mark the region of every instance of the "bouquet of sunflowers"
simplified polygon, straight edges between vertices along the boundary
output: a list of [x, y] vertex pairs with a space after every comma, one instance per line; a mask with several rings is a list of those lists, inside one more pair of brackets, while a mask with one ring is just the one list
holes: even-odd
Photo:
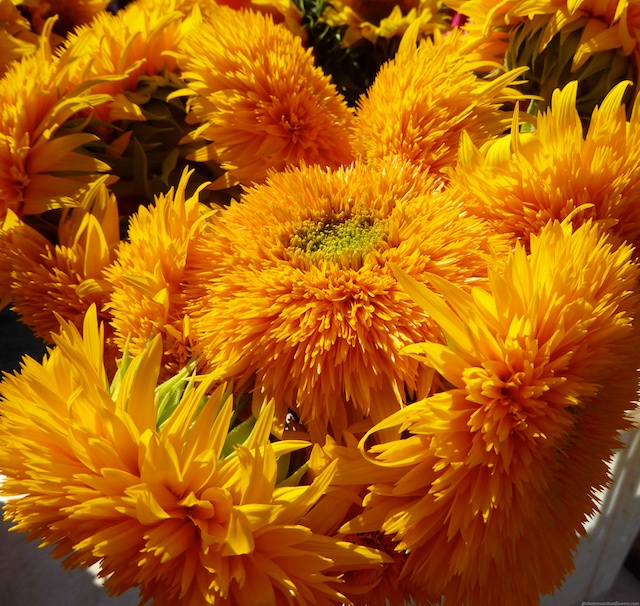
[[112, 595], [137, 587], [143, 605], [357, 605], [534, 606], [572, 571], [572, 555], [586, 520], [598, 508], [592, 495], [608, 482], [607, 464], [636, 400], [640, 354], [640, 102], [634, 103], [640, 66], [640, 3], [628, 1], [354, 0], [139, 0], [109, 7], [106, 0], [2, 0], [0, 107], [0, 300], [51, 347], [42, 361], [27, 358], [0, 382], [0, 467], [5, 518], [72, 568], [97, 565]]

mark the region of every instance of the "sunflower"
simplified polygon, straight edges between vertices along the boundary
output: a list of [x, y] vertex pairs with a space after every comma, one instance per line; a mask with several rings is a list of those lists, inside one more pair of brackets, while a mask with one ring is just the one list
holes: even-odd
[[208, 142], [207, 146], [192, 156], [195, 160], [216, 160], [228, 172], [218, 183], [227, 184], [232, 181], [248, 184], [264, 181], [268, 169], [282, 170], [287, 165], [304, 163], [335, 167], [353, 160], [347, 132], [353, 114], [322, 70], [316, 67], [310, 49], [305, 50], [300, 40], [283, 26], [274, 24], [270, 16], [249, 11], [236, 11], [221, 6], [212, 19], [190, 33], [180, 44], [180, 62], [184, 77], [190, 90], [188, 122], [197, 125], [191, 137]]
[[278, 460], [308, 445], [300, 440], [269, 441], [273, 406], [267, 407], [244, 442], [235, 444], [228, 434], [234, 406], [223, 385], [211, 394], [215, 373], [178, 388], [176, 406], [158, 428], [156, 386], [163, 351], [160, 338], [122, 370], [122, 374], [110, 389], [103, 364], [102, 336], [94, 307], [85, 316], [83, 337], [75, 327], [63, 322], [62, 332], [42, 364], [25, 357], [20, 374], [8, 375], [2, 383], [2, 414], [0, 418], [0, 465], [5, 475], [3, 495], [16, 497], [5, 504], [5, 518], [14, 522], [14, 529], [53, 547], [52, 556], [64, 558], [66, 566], [88, 566], [99, 562], [106, 586], [113, 595], [139, 587], [143, 603], [152, 599], [157, 606], [219, 604], [325, 605], [344, 602], [341, 577], [351, 569], [375, 566], [389, 559], [377, 551], [316, 534], [302, 522], [305, 514], [321, 497], [335, 469], [329, 468], [309, 486], [278, 486]]
[[198, 191], [189, 198], [185, 193], [190, 173], [185, 173], [176, 189], [172, 188], [168, 193], [157, 197], [154, 205], [140, 208], [130, 221], [127, 240], [122, 242], [116, 251], [114, 263], [104, 273], [112, 288], [108, 307], [115, 331], [114, 340], [123, 352], [126, 346], [131, 354], [136, 355], [142, 352], [152, 337], [160, 333], [163, 337], [166, 371], [175, 372], [185, 365], [191, 357], [192, 342], [189, 317], [184, 311], [186, 301], [184, 275], [189, 250], [201, 232], [202, 218], [208, 208], [199, 203]]
[[512, 70], [490, 81], [480, 79], [474, 72], [488, 63], [473, 60], [475, 42], [470, 42], [458, 31], [454, 31], [443, 39], [437, 34], [434, 40], [424, 40], [416, 47], [417, 25], [412, 25], [404, 36], [396, 57], [381, 68], [373, 84], [365, 96], [360, 99], [352, 130], [352, 144], [357, 156], [371, 162], [394, 155], [398, 155], [419, 165], [433, 173], [442, 173], [455, 164], [460, 136], [463, 130], [476, 142], [482, 142], [505, 131], [511, 125], [512, 114], [500, 109], [503, 104], [523, 99], [522, 95], [510, 86], [518, 83], [517, 79], [525, 69]]
[[205, 295], [195, 294], [188, 306], [198, 353], [214, 367], [226, 360], [236, 360], [235, 375], [246, 379], [256, 372], [254, 392], [258, 408], [263, 397], [276, 399], [277, 416], [281, 424], [290, 406], [316, 442], [323, 442], [328, 426], [338, 440], [348, 424], [362, 419], [363, 414], [382, 418], [405, 398], [405, 391], [427, 393], [431, 387], [431, 375], [422, 373], [415, 359], [397, 357], [402, 346], [425, 339], [437, 341], [442, 337], [426, 314], [401, 291], [389, 265], [396, 262], [418, 280], [431, 271], [466, 286], [486, 280], [486, 265], [493, 250], [505, 252], [505, 240], [492, 234], [484, 221], [465, 216], [460, 199], [441, 189], [413, 166], [390, 161], [381, 171], [359, 164], [333, 171], [311, 166], [272, 174], [266, 184], [247, 190], [241, 203], [235, 203], [214, 218], [195, 244], [188, 283], [204, 285]]
[[636, 104], [629, 122], [622, 101], [626, 84], [617, 85], [594, 112], [585, 136], [576, 105], [577, 83], [573, 82], [554, 93], [550, 109], [539, 116], [536, 133], [522, 135], [514, 131], [510, 137], [477, 149], [467, 138], [462, 141], [458, 166], [452, 179], [463, 191], [468, 209], [492, 221], [496, 230], [511, 234], [525, 242], [551, 219], [563, 220], [569, 217], [576, 226], [590, 219], [600, 222], [621, 239], [630, 241], [637, 249], [640, 245], [640, 154], [640, 103]]
[[557, 0], [535, 1], [511, 0], [496, 2], [489, 0], [453, 0], [450, 4], [469, 18], [466, 28], [470, 33], [490, 41], [491, 54], [503, 56], [506, 67], [529, 66], [527, 93], [541, 96], [540, 108], [545, 109], [555, 88], [563, 88], [569, 81], [578, 80], [578, 105], [582, 118], [586, 119], [614, 85], [629, 78], [635, 85], [628, 91], [627, 101], [635, 95], [640, 65], [640, 5], [624, 0], [583, 0], [573, 1]]
[[[379, 466], [362, 514], [344, 526], [342, 532], [384, 531], [409, 553], [402, 575], [423, 586], [426, 595], [445, 595], [445, 603], [484, 605], [538, 604], [538, 594], [554, 591], [572, 567], [572, 554], [587, 517], [596, 510], [592, 495], [608, 481], [607, 461], [619, 443], [616, 433], [630, 424], [625, 413], [637, 395], [639, 331], [632, 323], [638, 313], [640, 268], [632, 259], [631, 245], [615, 246], [599, 225], [589, 222], [573, 230], [570, 223], [549, 222], [531, 242], [530, 254], [520, 245], [504, 260], [496, 259], [489, 273], [490, 292], [475, 288], [469, 293], [435, 275], [428, 278], [444, 299], [402, 273], [398, 280], [447, 335], [447, 345], [431, 342], [410, 346], [404, 350], [438, 372], [450, 388], [410, 405], [378, 425], [373, 431], [395, 427], [405, 431], [404, 438], [372, 447], [367, 456]], [[356, 467], [356, 482], [364, 476]]]
[[[185, 100], [170, 96], [184, 87], [174, 54], [177, 46], [186, 33], [203, 19], [199, 4], [173, 0], [162, 0], [154, 2], [137, 2], [129, 5], [115, 15], [104, 13], [95, 18], [90, 25], [76, 30], [65, 42], [64, 54], [74, 61], [72, 80], [77, 86], [91, 86], [92, 90], [109, 96], [109, 102], [93, 108], [90, 114], [81, 114], [64, 126], [67, 131], [79, 130], [94, 134], [99, 140], [83, 147], [85, 153], [110, 165], [111, 173], [118, 178], [110, 187], [117, 196], [121, 215], [125, 218], [137, 210], [139, 203], [153, 203], [154, 196], [162, 194], [177, 184], [184, 169], [190, 167], [197, 169], [190, 183], [195, 188], [201, 183], [218, 176], [223, 172], [214, 163], [195, 165], [186, 160], [195, 145], [181, 145], [182, 141], [191, 128], [185, 121], [186, 113]], [[207, 3], [202, 3], [203, 9], [207, 9]]]
[[32, 329], [37, 337], [50, 342], [50, 333], [58, 331], [59, 323], [57, 315], [81, 327], [85, 312], [93, 304], [97, 305], [103, 319], [109, 317], [103, 310], [112, 287], [104, 278], [103, 272], [113, 260], [115, 247], [120, 240], [116, 199], [109, 194], [102, 178], [94, 183], [79, 201], [80, 206], [64, 211], [57, 230], [59, 241], [55, 246], [37, 230], [26, 224], [10, 211], [0, 232], [0, 266], [10, 268], [3, 280], [2, 292], [6, 301], [11, 300], [13, 309], [19, 314], [22, 321]]
[[446, 13], [442, 8], [443, 3], [439, 0], [403, 0], [399, 2], [394, 2], [387, 0], [334, 0], [327, 4], [322, 14], [322, 20], [332, 27], [346, 27], [343, 37], [343, 44], [349, 47], [363, 38], [375, 44], [380, 38], [387, 39], [403, 35], [409, 25], [415, 21], [419, 22], [419, 29], [422, 36], [433, 33], [437, 29], [444, 30], [447, 25]]
[[0, 81], [0, 221], [10, 209], [21, 218], [27, 215], [38, 215], [48, 210], [76, 204], [75, 197], [85, 190], [99, 172], [107, 170], [109, 165], [74, 150], [96, 139], [92, 134], [75, 132], [59, 133], [60, 126], [78, 112], [106, 102], [108, 98], [85, 87], [75, 87], [69, 81], [71, 68], [69, 58], [54, 56], [48, 40], [48, 33], [53, 22], [49, 21], [36, 52], [19, 62], [14, 62]]

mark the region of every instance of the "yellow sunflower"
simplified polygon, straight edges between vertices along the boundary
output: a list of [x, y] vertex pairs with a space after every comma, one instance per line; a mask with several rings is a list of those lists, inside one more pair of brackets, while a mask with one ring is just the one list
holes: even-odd
[[465, 27], [471, 34], [491, 41], [492, 53], [504, 57], [507, 68], [525, 65], [529, 67], [527, 92], [542, 97], [541, 109], [549, 103], [553, 91], [574, 80], [579, 82], [578, 104], [581, 115], [586, 118], [614, 85], [626, 79], [634, 81], [634, 87], [628, 91], [628, 99], [636, 94], [640, 62], [640, 5], [626, 0], [537, 0], [533, 1], [515, 0], [453, 0], [449, 4], [470, 18]]
[[85, 318], [83, 337], [73, 325], [63, 323], [62, 332], [42, 364], [25, 357], [20, 374], [6, 376], [1, 388], [0, 465], [6, 477], [1, 491], [10, 498], [5, 506], [5, 517], [14, 523], [14, 529], [53, 547], [52, 556], [64, 558], [66, 566], [88, 566], [99, 562], [106, 586], [113, 595], [137, 586], [145, 603], [152, 599], [159, 606], [218, 604], [326, 605], [344, 602], [342, 576], [350, 570], [379, 565], [389, 558], [374, 550], [315, 533], [302, 522], [306, 513], [322, 496], [336, 468], [329, 468], [309, 486], [279, 486], [279, 459], [308, 445], [300, 440], [269, 441], [274, 406], [268, 406], [244, 442], [235, 444], [228, 434], [234, 405], [222, 387], [211, 393], [215, 373], [177, 389], [176, 406], [158, 428], [156, 385], [161, 364], [162, 349], [160, 337], [126, 367], [110, 389], [103, 364], [103, 336], [93, 307]]
[[208, 142], [207, 146], [193, 155], [194, 160], [216, 160], [228, 173], [218, 182], [224, 184], [235, 181], [247, 184], [264, 181], [268, 169], [282, 170], [286, 165], [313, 164], [334, 167], [349, 163], [353, 158], [347, 132], [353, 114], [326, 75], [316, 66], [310, 49], [305, 50], [300, 40], [283, 26], [274, 24], [270, 16], [250, 11], [235, 11], [227, 7], [220, 7], [211, 20], [191, 32], [180, 44], [180, 64], [190, 92], [188, 122], [197, 125], [191, 137]]
[[[156, 195], [164, 194], [170, 187], [176, 186], [184, 169], [193, 165], [186, 159], [195, 146], [180, 143], [192, 127], [186, 124], [186, 101], [170, 96], [184, 87], [174, 54], [180, 39], [203, 18], [198, 3], [189, 3], [178, 0], [159, 0], [155, 2], [138, 2], [130, 4], [116, 14], [106, 13], [97, 16], [90, 25], [77, 29], [65, 42], [63, 54], [73, 62], [71, 80], [77, 87], [90, 87], [93, 92], [108, 95], [108, 101], [74, 117], [75, 119], [64, 125], [64, 132], [80, 131], [93, 134], [98, 140], [84, 146], [84, 153], [107, 164], [116, 179], [109, 186], [117, 197], [121, 216], [126, 217], [135, 212], [140, 204], [151, 204]], [[222, 172], [217, 165], [200, 163], [191, 182], [201, 183], [219, 176]]]
[[380, 38], [390, 39], [396, 36], [402, 36], [410, 24], [417, 20], [421, 35], [431, 34], [437, 29], [444, 30], [448, 24], [447, 13], [443, 9], [441, 0], [402, 0], [398, 2], [386, 0], [333, 0], [327, 3], [321, 18], [327, 24], [334, 27], [346, 27], [343, 37], [343, 45], [350, 46], [363, 38], [374, 43]]
[[402, 346], [425, 339], [437, 341], [442, 337], [424, 312], [401, 291], [389, 267], [396, 262], [418, 280], [431, 271], [465, 287], [486, 280], [486, 265], [494, 249], [504, 253], [504, 239], [494, 236], [486, 223], [466, 215], [460, 199], [436, 186], [416, 168], [399, 162], [390, 162], [379, 171], [360, 164], [334, 171], [309, 166], [272, 174], [266, 184], [248, 190], [241, 201], [214, 217], [195, 245], [188, 283], [205, 287], [205, 294], [192, 296], [188, 308], [199, 354], [213, 366], [228, 360], [236, 361], [235, 374], [245, 379], [256, 373], [254, 396], [258, 408], [264, 398], [276, 398], [277, 416], [282, 424], [288, 407], [292, 407], [315, 441], [323, 442], [328, 428], [340, 441], [343, 428], [367, 415], [380, 420], [406, 397], [405, 393], [429, 393], [432, 378], [413, 358], [397, 356]]
[[47, 36], [53, 21], [49, 21], [36, 52], [19, 62], [15, 62], [0, 81], [0, 220], [10, 209], [21, 218], [27, 215], [38, 215], [50, 209], [76, 205], [75, 197], [87, 188], [99, 172], [107, 169], [109, 165], [74, 150], [96, 139], [95, 135], [75, 132], [59, 133], [60, 126], [77, 113], [108, 101], [108, 97], [93, 92], [85, 87], [75, 87], [70, 82], [71, 61], [66, 56], [58, 57], [53, 55]]
[[202, 226], [202, 218], [208, 208], [199, 203], [198, 191], [191, 196], [185, 195], [190, 173], [185, 173], [177, 188], [157, 198], [154, 205], [140, 208], [130, 221], [127, 240], [122, 242], [116, 252], [115, 259], [105, 274], [112, 288], [108, 307], [115, 331], [114, 340], [123, 352], [126, 346], [131, 354], [136, 355], [142, 352], [152, 337], [158, 334], [163, 336], [166, 371], [175, 372], [189, 361], [192, 353], [192, 340], [189, 317], [184, 310], [186, 299], [184, 281], [189, 249], [198, 237]]
[[442, 173], [456, 163], [460, 135], [464, 130], [475, 142], [482, 142], [505, 131], [511, 125], [512, 113], [500, 110], [503, 104], [520, 100], [524, 96], [509, 86], [515, 85], [525, 68], [508, 72], [490, 81], [480, 79], [474, 72], [488, 63], [472, 59], [476, 42], [470, 42], [457, 30], [443, 39], [437, 34], [434, 40], [423, 41], [416, 47], [417, 26], [413, 25], [404, 36], [396, 57], [381, 68], [373, 84], [365, 96], [360, 99], [352, 130], [352, 144], [357, 156], [371, 162], [395, 155], [411, 161], [434, 173]]
[[638, 268], [629, 245], [615, 247], [597, 224], [589, 222], [574, 230], [571, 225], [551, 221], [531, 243], [530, 254], [520, 245], [504, 260], [497, 259], [489, 274], [490, 292], [476, 288], [469, 293], [435, 275], [428, 278], [444, 299], [402, 273], [398, 280], [442, 329], [448, 342], [411, 345], [404, 350], [438, 372], [450, 388], [408, 406], [372, 430], [396, 428], [405, 432], [404, 438], [372, 447], [367, 454], [378, 467], [378, 478], [355, 467], [354, 478], [368, 477], [372, 485], [363, 513], [343, 527], [342, 532], [385, 531], [409, 554], [401, 577], [423, 586], [425, 595], [445, 595], [445, 603], [501, 606], [538, 604], [538, 594], [554, 591], [572, 568], [572, 554], [587, 517], [596, 509], [592, 494], [608, 482], [607, 461], [618, 444], [617, 432], [630, 424], [625, 414], [637, 396], [640, 332], [633, 322], [639, 312]]
[[39, 338], [51, 342], [50, 333], [58, 331], [59, 325], [57, 314], [77, 326], [81, 326], [85, 312], [93, 304], [97, 305], [103, 320], [108, 318], [104, 308], [112, 286], [106, 281], [103, 272], [113, 260], [115, 248], [120, 239], [117, 205], [114, 197], [108, 193], [103, 178], [93, 184], [85, 195], [79, 199], [80, 207], [65, 210], [57, 230], [59, 241], [55, 246], [37, 230], [26, 224], [10, 211], [0, 232], [0, 265], [8, 269], [2, 280], [2, 292], [6, 302], [10, 301], [23, 322], [30, 327]]
[[[177, 68], [176, 60], [171, 54], [181, 38], [198, 21], [198, 17], [188, 18], [194, 10], [185, 8], [185, 3], [178, 0], [159, 0], [154, 2], [133, 2], [115, 14], [106, 12], [99, 15], [88, 25], [79, 28], [65, 40], [65, 52], [77, 62], [73, 73], [74, 83], [96, 79], [99, 83], [95, 90], [108, 93], [115, 98], [109, 106], [109, 113], [100, 113], [100, 117], [111, 122], [119, 118], [144, 120], [139, 110], [131, 105], [142, 104], [143, 100], [133, 95], [139, 85], [141, 76], [151, 77], [166, 72], [175, 72]], [[131, 93], [131, 98], [123, 99], [122, 94], [126, 92]]]
[[585, 136], [576, 105], [577, 83], [573, 82], [554, 93], [550, 109], [538, 117], [537, 132], [523, 135], [515, 131], [510, 137], [477, 149], [467, 138], [462, 142], [458, 166], [452, 179], [462, 190], [468, 207], [473, 212], [492, 221], [496, 230], [511, 234], [525, 242], [551, 219], [563, 220], [569, 216], [576, 226], [591, 219], [602, 223], [620, 238], [631, 242], [637, 249], [640, 245], [640, 182], [637, 177], [640, 170], [640, 102], [636, 104], [628, 122], [622, 100], [626, 84], [617, 85], [591, 117], [589, 127]]

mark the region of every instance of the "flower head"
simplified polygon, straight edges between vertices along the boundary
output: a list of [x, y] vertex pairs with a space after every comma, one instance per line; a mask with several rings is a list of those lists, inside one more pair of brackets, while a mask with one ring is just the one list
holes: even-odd
[[[546, 108], [555, 89], [564, 87], [570, 81], [578, 81], [578, 108], [583, 119], [587, 119], [593, 109], [617, 83], [628, 79], [636, 82], [640, 68], [640, 5], [624, 0], [580, 0], [571, 2], [564, 0], [539, 0], [532, 2], [513, 0], [498, 2], [490, 0], [452, 0], [451, 5], [470, 18], [465, 27], [469, 33], [490, 42], [487, 46], [491, 53], [505, 59], [506, 67], [528, 66], [526, 93], [541, 96], [540, 109]], [[634, 89], [629, 89], [628, 98], [635, 94]]]
[[214, 18], [187, 36], [180, 46], [183, 75], [192, 94], [189, 100], [190, 112], [188, 120], [202, 126], [196, 127], [193, 137], [207, 141], [208, 146], [193, 155], [196, 160], [216, 160], [228, 172], [223, 181], [235, 180], [247, 184], [264, 181], [268, 169], [282, 170], [286, 165], [313, 164], [334, 167], [351, 162], [352, 156], [348, 136], [351, 112], [330, 81], [315, 64], [310, 49], [305, 50], [300, 40], [283, 26], [274, 24], [271, 17], [249, 11], [236, 11], [221, 6]]
[[[587, 223], [573, 231], [572, 225], [551, 222], [532, 240], [530, 254], [520, 245], [504, 260], [497, 260], [489, 273], [490, 291], [474, 289], [469, 294], [433, 275], [430, 279], [445, 298], [436, 297], [428, 288], [400, 275], [401, 283], [442, 328], [448, 343], [427, 343], [410, 346], [405, 350], [438, 372], [450, 388], [406, 407], [373, 429], [399, 427], [406, 438], [372, 447], [368, 455], [378, 467], [378, 479], [369, 471], [372, 486], [362, 515], [345, 525], [342, 531], [359, 532], [381, 528], [409, 553], [402, 575], [423, 586], [427, 595], [445, 595], [445, 602], [485, 605], [538, 604], [538, 595], [556, 588], [572, 567], [571, 555], [588, 514], [594, 511], [593, 493], [607, 483], [607, 461], [618, 444], [617, 432], [629, 425], [624, 413], [636, 396], [638, 377], [637, 355], [640, 333], [632, 323], [638, 312], [640, 267], [632, 260], [630, 245], [615, 248], [597, 224]], [[496, 587], [495, 578], [505, 580]]]
[[323, 442], [328, 426], [338, 440], [345, 426], [367, 415], [382, 419], [388, 411], [382, 404], [388, 393], [395, 393], [394, 408], [410, 393], [428, 393], [432, 381], [411, 358], [397, 356], [402, 346], [425, 339], [440, 340], [439, 331], [399, 287], [390, 269], [395, 262], [417, 279], [432, 271], [464, 286], [484, 281], [485, 269], [493, 249], [504, 251], [504, 240], [491, 234], [485, 223], [465, 215], [461, 200], [442, 190], [412, 166], [392, 161], [379, 171], [360, 164], [333, 172], [310, 166], [271, 175], [266, 184], [246, 191], [243, 201], [216, 215], [198, 240], [192, 258], [190, 283], [203, 285], [206, 293], [193, 297], [188, 307], [199, 353], [213, 365], [226, 360], [236, 360], [236, 373], [245, 378], [256, 372], [255, 398], [275, 397], [280, 423], [290, 406], [316, 439]]
[[435, 41], [425, 40], [416, 47], [417, 26], [412, 26], [404, 36], [397, 56], [381, 68], [366, 97], [361, 98], [352, 129], [353, 148], [358, 156], [372, 162], [395, 155], [419, 165], [433, 173], [441, 173], [455, 164], [460, 136], [463, 130], [475, 141], [482, 142], [503, 132], [511, 123], [512, 115], [499, 109], [505, 102], [519, 100], [523, 96], [510, 86], [516, 83], [523, 70], [510, 71], [491, 81], [482, 80], [473, 72], [487, 63], [473, 59], [474, 43], [470, 43], [456, 30], [443, 39], [436, 35]]
[[538, 117], [536, 133], [522, 135], [515, 130], [511, 136], [478, 149], [465, 137], [462, 143], [458, 166], [452, 179], [463, 191], [469, 210], [494, 222], [495, 230], [512, 234], [526, 243], [531, 235], [537, 233], [550, 219], [563, 220], [570, 217], [575, 226], [591, 219], [602, 223], [621, 239], [640, 247], [640, 153], [640, 103], [636, 104], [630, 120], [626, 120], [625, 109], [621, 102], [626, 84], [617, 85], [594, 112], [585, 136], [576, 105], [577, 83], [573, 82], [554, 94], [550, 109]]
[[196, 165], [188, 162], [187, 157], [193, 150], [194, 144], [183, 144], [183, 140], [192, 127], [186, 124], [186, 101], [170, 96], [185, 87], [174, 55], [181, 38], [203, 18], [198, 5], [177, 0], [162, 0], [155, 2], [137, 2], [129, 4], [115, 15], [107, 12], [95, 18], [90, 26], [79, 28], [65, 42], [64, 55], [73, 61], [72, 81], [78, 86], [90, 86], [92, 91], [108, 95], [108, 101], [79, 116], [65, 127], [91, 133], [99, 140], [83, 147], [85, 153], [106, 163], [116, 178], [110, 186], [117, 196], [121, 215], [125, 217], [135, 212], [141, 203], [152, 204], [155, 195], [163, 194], [172, 186], [176, 186], [184, 169], [191, 165], [196, 171], [191, 181], [192, 185], [210, 180], [223, 172], [214, 163]]
[[53, 556], [65, 558], [66, 565], [85, 566], [99, 562], [109, 592], [119, 594], [132, 587], [139, 588], [144, 603], [151, 599], [158, 605], [244, 604], [253, 603], [284, 605], [343, 603], [341, 576], [350, 569], [377, 565], [389, 559], [374, 550], [316, 534], [302, 522], [306, 512], [320, 499], [335, 469], [329, 469], [309, 486], [278, 486], [278, 459], [307, 445], [300, 440], [269, 441], [273, 407], [267, 407], [246, 439], [235, 445], [227, 438], [234, 407], [223, 386], [212, 392], [213, 373], [180, 389], [173, 409], [158, 426], [156, 384], [161, 364], [161, 340], [157, 337], [145, 352], [132, 361], [110, 388], [103, 365], [102, 337], [93, 307], [86, 315], [83, 337], [74, 326], [63, 323], [62, 333], [42, 363], [26, 358], [19, 374], [7, 376], [2, 383], [2, 414], [0, 418], [0, 464], [6, 477], [3, 486], [4, 495], [21, 497], [7, 500], [5, 516], [15, 524], [14, 528], [53, 546]]
[[441, 11], [443, 3], [439, 0], [403, 0], [399, 2], [394, 2], [387, 0], [336, 0], [327, 4], [321, 19], [333, 27], [346, 27], [343, 37], [344, 45], [349, 46], [364, 38], [374, 43], [380, 38], [390, 39], [395, 36], [402, 36], [410, 24], [417, 20], [422, 35], [431, 34], [436, 28], [444, 29], [446, 23], [444, 11]]
[[210, 210], [199, 202], [198, 192], [187, 197], [186, 190], [190, 173], [184, 173], [178, 187], [156, 198], [155, 204], [149, 207], [141, 206], [130, 220], [127, 240], [122, 242], [116, 252], [114, 261], [105, 274], [112, 288], [108, 307], [115, 331], [114, 340], [123, 352], [126, 347], [133, 356], [141, 353], [156, 334], [162, 334], [166, 366], [172, 374], [188, 363], [192, 353], [192, 340], [189, 317], [184, 311], [187, 301], [184, 282], [189, 250], [199, 236], [203, 224], [202, 216]]
[[34, 228], [26, 224], [10, 211], [0, 232], [0, 265], [8, 268], [6, 298], [12, 302], [12, 307], [39, 338], [50, 342], [50, 333], [59, 331], [59, 316], [80, 327], [85, 313], [92, 304], [97, 305], [103, 320], [108, 317], [104, 310], [111, 287], [102, 273], [113, 260], [115, 248], [120, 239], [116, 199], [109, 194], [103, 179], [95, 182], [79, 200], [80, 207], [65, 210], [57, 228], [58, 243], [54, 245]]
[[96, 159], [76, 152], [77, 148], [97, 138], [89, 133], [58, 133], [61, 125], [80, 111], [105, 102], [107, 97], [70, 84], [71, 60], [66, 56], [54, 56], [49, 45], [47, 28], [42, 35], [39, 48], [34, 54], [14, 63], [0, 81], [0, 220], [9, 209], [21, 218], [27, 215], [38, 215], [50, 209], [76, 205], [75, 197], [85, 190], [99, 172], [108, 169], [108, 165]]

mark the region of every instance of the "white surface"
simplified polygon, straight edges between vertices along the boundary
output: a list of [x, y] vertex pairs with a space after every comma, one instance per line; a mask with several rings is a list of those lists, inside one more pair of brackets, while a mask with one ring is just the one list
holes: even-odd
[[34, 542], [27, 543], [22, 535], [8, 531], [10, 524], [3, 522], [0, 526], [0, 606], [138, 606], [138, 592], [130, 591], [122, 596], [111, 598], [103, 587], [96, 582], [94, 574], [87, 570], [65, 570], [43, 549], [39, 549]]
[[[572, 606], [592, 601], [597, 603], [610, 602], [608, 596], [612, 592], [626, 557], [636, 536], [640, 530], [640, 429], [637, 428], [622, 435], [626, 448], [616, 453], [612, 466], [613, 483], [611, 488], [600, 495], [602, 502], [600, 507], [601, 513], [590, 520], [586, 527], [589, 534], [580, 541], [574, 561], [576, 570], [556, 595], [541, 597], [540, 606]], [[640, 604], [640, 583], [626, 599]]]
[[[22, 535], [8, 532], [8, 524], [4, 523], [0, 524], [0, 606], [138, 606], [137, 592], [131, 591], [122, 596], [111, 598], [104, 589], [95, 582], [94, 577], [89, 571], [79, 570], [65, 570], [43, 550], [38, 548], [34, 543], [26, 543]], [[607, 595], [600, 598], [600, 602], [610, 605], [619, 604], [640, 605], [640, 581], [632, 575], [626, 569], [622, 568]], [[572, 602], [561, 601], [557, 597], [556, 606], [574, 606]]]

